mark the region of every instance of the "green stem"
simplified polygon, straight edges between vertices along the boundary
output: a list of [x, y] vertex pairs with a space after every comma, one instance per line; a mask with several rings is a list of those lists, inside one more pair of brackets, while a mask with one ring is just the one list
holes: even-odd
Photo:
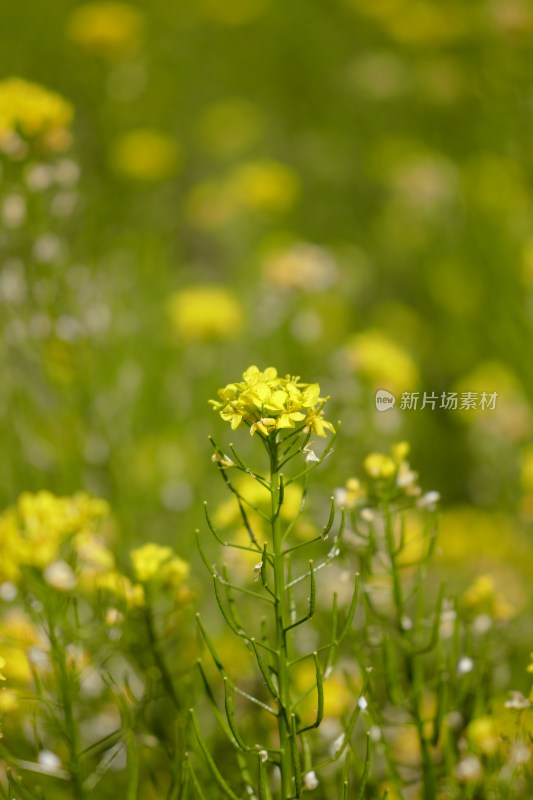
[[56, 633], [53, 619], [49, 615], [49, 636], [54, 665], [64, 713], [65, 729], [65, 735], [69, 752], [69, 768], [72, 780], [74, 800], [85, 800], [86, 797], [81, 766], [79, 758], [80, 749], [78, 728], [76, 722], [73, 707], [69, 672], [64, 648]]
[[159, 670], [163, 685], [177, 712], [181, 713], [183, 709], [175, 689], [174, 684], [161, 651], [154, 623], [153, 615], [151, 606], [148, 603], [145, 610], [145, 618], [149, 641], [153, 657], [156, 665]]
[[278, 443], [274, 437], [270, 442], [271, 531], [273, 552], [274, 573], [275, 615], [277, 662], [277, 670], [279, 697], [278, 704], [278, 730], [281, 753], [281, 792], [282, 800], [286, 800], [294, 796], [294, 780], [292, 772], [292, 763], [289, 745], [290, 731], [290, 714], [291, 710], [286, 627], [287, 618], [283, 542], [282, 532], [279, 520], [280, 478], [278, 460]]

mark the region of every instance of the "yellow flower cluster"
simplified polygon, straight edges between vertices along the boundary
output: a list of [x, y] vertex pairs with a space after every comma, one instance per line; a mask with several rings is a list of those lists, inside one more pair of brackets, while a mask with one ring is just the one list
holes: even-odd
[[23, 493], [16, 504], [5, 511], [0, 517], [0, 580], [17, 581], [20, 577], [20, 569], [24, 566], [33, 566], [43, 570], [49, 566], [59, 554], [60, 548], [67, 538], [73, 537], [81, 532], [95, 532], [109, 513], [108, 506], [105, 501], [91, 497], [83, 492], [70, 497], [57, 497], [45, 490], [35, 494]]
[[162, 583], [176, 587], [182, 584], [188, 576], [190, 568], [189, 564], [174, 554], [172, 548], [151, 543], [131, 551], [131, 557], [136, 578], [143, 583], [150, 581], [156, 578]]
[[123, 176], [132, 179], [149, 183], [161, 181], [173, 176], [179, 167], [180, 159], [180, 151], [177, 143], [172, 136], [152, 128], [138, 128], [124, 134], [117, 139], [112, 147], [110, 156], [113, 168]]
[[347, 343], [344, 351], [347, 365], [351, 369], [364, 380], [377, 388], [384, 388], [393, 392], [410, 391], [418, 385], [419, 379], [418, 368], [410, 353], [387, 333], [378, 329], [369, 329], [350, 338]]
[[237, 165], [230, 173], [220, 179], [201, 182], [195, 186], [188, 199], [188, 211], [191, 222], [197, 227], [205, 229], [217, 229], [249, 213], [270, 215], [284, 213], [290, 210], [296, 201], [300, 190], [299, 180], [293, 170], [284, 163], [272, 160], [259, 160]]
[[126, 3], [118, 2], [95, 2], [82, 5], [73, 11], [70, 17], [67, 28], [67, 34], [71, 40], [85, 50], [89, 52], [112, 60], [130, 56], [138, 50], [142, 43], [144, 22], [143, 18], [137, 9]]
[[417, 484], [418, 474], [412, 471], [409, 464], [406, 459], [409, 454], [410, 448], [408, 442], [400, 442], [393, 445], [391, 449], [391, 456], [376, 452], [370, 454], [365, 458], [364, 465], [365, 470], [370, 477], [376, 480], [387, 480], [395, 476], [395, 480], [397, 487], [405, 490], [406, 494], [414, 496], [420, 494], [420, 490]]
[[70, 134], [68, 130], [74, 114], [73, 106], [60, 95], [41, 86], [16, 77], [11, 77], [0, 82], [0, 148], [6, 149], [13, 137], [20, 136], [28, 140], [37, 140], [46, 151], [62, 151], [70, 145]]
[[168, 310], [170, 320], [180, 338], [189, 341], [208, 339], [225, 339], [233, 337], [239, 333], [243, 324], [243, 311], [238, 299], [232, 292], [222, 286], [212, 285], [195, 285], [187, 287], [173, 294], [169, 299]]
[[302, 429], [309, 430], [319, 436], [325, 436], [326, 429], [334, 433], [333, 425], [324, 419], [322, 407], [328, 398], [321, 398], [319, 383], [309, 384], [300, 382], [299, 376], [279, 377], [275, 368], [271, 367], [262, 372], [255, 366], [251, 366], [243, 374], [243, 381], [229, 384], [218, 392], [220, 399], [208, 401], [225, 421], [230, 421], [232, 429], [236, 429], [243, 421], [249, 426], [251, 435], [258, 431], [265, 438], [279, 430], [296, 428], [301, 422]]
[[462, 605], [464, 610], [472, 614], [487, 614], [495, 620], [504, 620], [512, 616], [515, 610], [497, 590], [494, 580], [491, 575], [480, 575], [475, 580], [471, 586], [465, 591], [462, 597]]

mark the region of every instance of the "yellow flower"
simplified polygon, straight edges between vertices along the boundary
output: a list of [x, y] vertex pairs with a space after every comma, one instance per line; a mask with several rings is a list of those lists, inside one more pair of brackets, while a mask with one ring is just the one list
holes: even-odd
[[379, 453], [371, 453], [365, 458], [364, 467], [368, 474], [375, 479], [386, 479], [391, 477], [396, 471], [396, 465], [393, 460], [389, 457]]
[[111, 150], [111, 161], [114, 168], [125, 177], [146, 182], [156, 182], [170, 178], [176, 173], [180, 162], [180, 150], [176, 141], [172, 136], [151, 128], [140, 128], [123, 134], [114, 144]]
[[296, 428], [302, 422], [302, 429], [309, 430], [320, 436], [325, 436], [325, 430], [335, 432], [332, 424], [324, 419], [322, 408], [328, 398], [320, 398], [320, 385], [302, 383], [299, 376], [279, 377], [276, 370], [271, 366], [262, 373], [256, 366], [252, 366], [243, 373], [243, 382], [230, 384], [219, 390], [219, 400], [208, 401], [225, 421], [230, 421], [232, 429], [236, 429], [244, 421], [249, 427], [252, 435], [256, 432], [265, 437], [279, 430]]
[[417, 386], [419, 379], [417, 366], [411, 356], [404, 348], [382, 331], [377, 329], [371, 329], [352, 337], [348, 342], [345, 349], [345, 353], [348, 365], [360, 376], [377, 388], [384, 388], [394, 392], [410, 391]]
[[175, 556], [162, 565], [160, 575], [162, 582], [175, 588], [180, 586], [188, 577], [190, 570], [190, 565], [178, 556]]
[[27, 684], [31, 681], [32, 677], [29, 661], [29, 654], [32, 648], [37, 648], [46, 654], [48, 645], [43, 636], [24, 613], [18, 610], [14, 610], [7, 613], [0, 621], [0, 638], [2, 642], [2, 657], [3, 663], [2, 670], [9, 681], [18, 684]]
[[142, 41], [144, 21], [142, 16], [137, 9], [125, 3], [119, 2], [94, 2], [79, 6], [70, 16], [67, 27], [67, 35], [73, 42], [89, 52], [112, 59], [119, 59], [130, 56], [140, 48]]
[[130, 552], [136, 578], [142, 582], [146, 582], [159, 575], [163, 565], [171, 560], [173, 553], [172, 548], [165, 546], [161, 546], [154, 543], [149, 543]]
[[398, 464], [405, 461], [410, 451], [410, 446], [408, 442], [403, 441], [393, 445], [391, 449], [394, 461]]
[[168, 304], [170, 319], [178, 335], [185, 340], [218, 339], [224, 339], [234, 337], [241, 331], [244, 320], [243, 310], [236, 296], [229, 290], [222, 286], [214, 285], [198, 285], [185, 288], [172, 295]]
[[284, 164], [274, 161], [258, 161], [248, 163], [237, 167], [229, 179], [229, 190], [240, 206], [253, 210], [271, 212], [285, 211], [293, 206], [299, 190], [299, 184], [297, 178], [292, 170]]
[[2, 674], [1, 670], [3, 670], [6, 665], [6, 662], [4, 658], [2, 657], [0, 657], [0, 680], [5, 681], [6, 679], [4, 675]]
[[74, 113], [73, 106], [60, 95], [41, 86], [16, 77], [12, 77], [0, 81], [0, 148], [9, 151], [15, 136], [21, 136], [27, 140], [37, 141], [46, 151], [61, 151], [68, 147], [71, 140], [69, 129]]
[[472, 721], [468, 726], [467, 731], [468, 739], [473, 749], [486, 755], [494, 755], [498, 749], [499, 743], [498, 727], [494, 719], [488, 716], [482, 716]]
[[0, 579], [9, 580], [18, 580], [20, 576], [20, 568], [24, 566], [33, 566], [43, 570], [55, 560], [61, 547], [64, 542], [82, 531], [95, 533], [107, 518], [109, 510], [106, 502], [82, 493], [69, 497], [57, 497], [46, 490], [32, 494], [23, 492], [16, 505], [6, 510], [0, 517]]
[[497, 592], [494, 580], [491, 575], [481, 575], [474, 582], [465, 592], [462, 597], [462, 605], [466, 610], [475, 614], [486, 613], [498, 620], [503, 620], [508, 618], [515, 613], [514, 607], [504, 599], [501, 594]]
[[129, 581], [127, 577], [116, 571], [103, 574], [97, 577], [96, 582], [96, 586], [99, 590], [109, 592], [115, 596], [115, 598], [125, 601], [128, 608], [138, 607], [144, 605], [145, 599], [143, 586], [139, 584], [134, 585]]
[[0, 714], [8, 714], [16, 710], [19, 705], [19, 701], [16, 692], [12, 690], [8, 689], [2, 689], [0, 692]]

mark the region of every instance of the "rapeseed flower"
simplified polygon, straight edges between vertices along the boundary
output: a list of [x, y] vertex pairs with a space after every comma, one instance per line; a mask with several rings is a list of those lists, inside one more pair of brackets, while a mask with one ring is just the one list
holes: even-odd
[[320, 398], [320, 387], [318, 383], [310, 384], [302, 383], [299, 376], [287, 375], [283, 378], [279, 377], [275, 368], [270, 367], [262, 372], [255, 366], [251, 366], [243, 374], [243, 382], [229, 384], [218, 391], [219, 399], [208, 401], [225, 421], [229, 421], [233, 430], [239, 427], [242, 422], [249, 426], [251, 435], [257, 432], [265, 438], [280, 430], [293, 429], [300, 425], [303, 430], [310, 431], [319, 436], [326, 436], [325, 430], [334, 432], [334, 426], [324, 418], [322, 409], [328, 398]]
[[156, 579], [162, 584], [176, 588], [182, 585], [188, 576], [190, 567], [188, 563], [174, 554], [171, 547], [159, 545], [155, 543], [148, 543], [130, 552], [136, 579], [143, 583]]
[[386, 333], [378, 329], [370, 329], [354, 336], [349, 339], [344, 350], [347, 365], [353, 369], [357, 375], [377, 388], [384, 388], [394, 392], [410, 391], [419, 384], [419, 375], [417, 366], [410, 353], [401, 345]]
[[75, 43], [88, 52], [113, 60], [118, 60], [132, 55], [141, 47], [143, 35], [144, 19], [137, 9], [126, 3], [118, 2], [95, 2], [82, 5], [73, 11], [69, 19], [67, 27], [67, 36]]
[[145, 582], [150, 580], [159, 574], [162, 566], [172, 558], [173, 553], [172, 548], [165, 546], [161, 546], [154, 543], [149, 543], [131, 551], [131, 558], [133, 565], [135, 576], [140, 582]]
[[180, 161], [180, 150], [176, 141], [172, 136], [152, 128], [140, 128], [125, 133], [117, 139], [111, 150], [111, 162], [116, 171], [128, 178], [145, 182], [157, 182], [172, 177], [178, 168]]
[[246, 209], [269, 212], [281, 212], [290, 209], [294, 203], [299, 191], [299, 182], [293, 171], [286, 165], [280, 162], [268, 160], [245, 163], [237, 167], [229, 178], [229, 193], [234, 196], [238, 205]]
[[300, 188], [298, 177], [290, 167], [280, 162], [272, 160], [258, 160], [237, 165], [231, 172], [217, 180], [209, 180], [201, 182], [194, 187], [188, 199], [188, 213], [191, 221], [195, 226], [205, 229], [217, 229], [226, 224], [250, 214], [281, 214], [290, 210], [296, 201]]
[[17, 77], [11, 77], [0, 81], [0, 149], [8, 153], [16, 153], [21, 149], [16, 144], [19, 140], [36, 142], [46, 151], [52, 152], [63, 151], [69, 146], [71, 139], [69, 130], [74, 114], [73, 106], [59, 94], [39, 85]]
[[71, 497], [58, 497], [47, 491], [43, 491], [33, 494], [24, 492], [19, 498], [17, 504], [7, 509], [0, 517], [0, 580], [17, 581], [20, 577], [22, 567], [29, 566], [44, 570], [57, 559], [63, 543], [82, 532], [96, 532], [107, 518], [109, 510], [106, 502], [83, 493], [79, 493]]
[[189, 341], [208, 339], [225, 339], [234, 337], [241, 331], [244, 320], [243, 310], [236, 295], [224, 287], [213, 284], [187, 286], [170, 297], [168, 304], [168, 310], [171, 322], [178, 335], [184, 340]]

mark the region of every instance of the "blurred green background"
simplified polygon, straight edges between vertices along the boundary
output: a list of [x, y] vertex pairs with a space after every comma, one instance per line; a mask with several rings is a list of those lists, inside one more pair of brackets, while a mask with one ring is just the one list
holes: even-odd
[[[171, 541], [182, 555], [192, 557], [192, 532], [201, 522], [201, 499], [224, 496], [210, 459], [209, 432], [226, 442], [229, 435], [206, 401], [253, 362], [319, 382], [331, 399], [329, 417], [343, 420], [335, 454], [321, 478], [324, 496], [359, 472], [364, 454], [407, 438], [424, 487], [441, 491], [444, 512], [441, 558], [453, 568], [490, 572], [516, 591], [519, 608], [530, 580], [530, 537], [533, 503], [532, 391], [533, 251], [532, 49], [533, 4], [527, 0], [335, 0], [331, 2], [252, 0], [87, 4], [32, 1], [2, 9], [0, 72], [6, 78], [17, 76], [62, 95], [74, 108], [71, 145], [59, 155], [33, 144], [18, 158], [2, 155], [0, 258], [1, 363], [0, 502], [6, 507], [24, 490], [48, 489], [64, 495], [83, 487], [110, 500], [125, 542]], [[499, 392], [495, 411], [429, 410], [376, 412], [373, 395], [379, 387], [394, 392]], [[234, 436], [249, 448], [244, 432]]]

